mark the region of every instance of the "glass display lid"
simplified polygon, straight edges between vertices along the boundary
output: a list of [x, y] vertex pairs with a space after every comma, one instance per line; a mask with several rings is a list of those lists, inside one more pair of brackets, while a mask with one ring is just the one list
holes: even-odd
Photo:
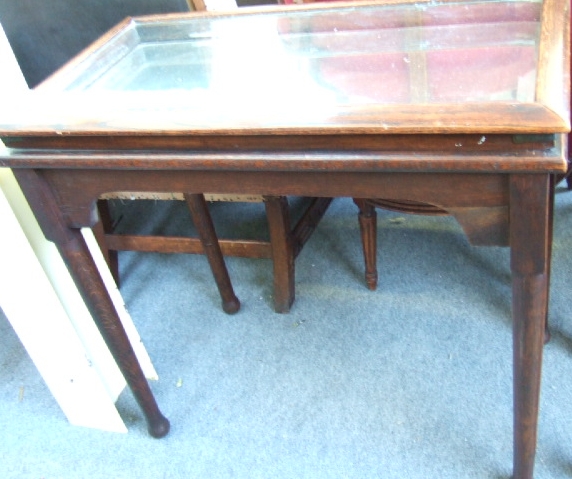
[[127, 19], [36, 89], [0, 114], [0, 129], [8, 136], [24, 130], [48, 135], [90, 131], [95, 133], [224, 131], [253, 133], [269, 131], [326, 132], [494, 132], [497, 124], [517, 132], [565, 131], [568, 125], [567, 94], [560, 87], [565, 70], [564, 21], [557, 13], [561, 0], [536, 1], [504, 0], [500, 1], [473, 1], [362, 3], [332, 3], [298, 7], [242, 9], [232, 13], [190, 13]]

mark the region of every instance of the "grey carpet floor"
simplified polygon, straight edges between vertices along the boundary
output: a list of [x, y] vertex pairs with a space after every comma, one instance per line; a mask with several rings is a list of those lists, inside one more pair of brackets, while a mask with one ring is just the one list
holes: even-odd
[[[243, 309], [235, 316], [224, 315], [204, 256], [121, 253], [122, 293], [161, 379], [151, 384], [159, 405], [172, 424], [171, 434], [159, 441], [148, 437], [144, 421], [129, 391], [122, 394], [117, 405], [130, 431], [125, 435], [69, 426], [4, 317], [0, 316], [0, 477], [17, 479], [98, 478], [266, 478], [509, 479], [512, 466], [512, 389], [509, 250], [471, 247], [452, 218], [410, 216], [378, 210], [379, 289], [374, 293], [365, 288], [356, 209], [350, 199], [337, 199], [296, 261], [296, 301], [290, 314], [280, 315], [272, 311], [272, 274], [270, 261], [230, 258], [226, 261]], [[572, 294], [569, 289], [572, 267], [572, 194], [560, 186], [557, 192], [550, 320], [553, 339], [545, 348], [536, 478], [572, 478]], [[151, 228], [165, 226], [182, 232], [190, 222], [178, 205], [124, 205], [122, 228], [136, 227], [142, 217]], [[259, 205], [212, 205], [216, 224], [245, 235], [264, 227], [264, 214]], [[251, 219], [234, 226], [233, 221], [247, 217]]]

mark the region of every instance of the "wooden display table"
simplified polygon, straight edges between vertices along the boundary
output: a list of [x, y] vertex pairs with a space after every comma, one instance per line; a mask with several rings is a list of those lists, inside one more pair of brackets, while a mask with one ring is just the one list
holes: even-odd
[[78, 229], [97, 222], [95, 203], [105, 192], [122, 191], [323, 196], [327, 197], [382, 198], [428, 204], [455, 216], [474, 245], [510, 245], [513, 289], [514, 358], [514, 478], [530, 479], [533, 473], [545, 319], [547, 308], [554, 176], [566, 170], [563, 139], [569, 129], [568, 94], [568, 2], [561, 0], [421, 3], [335, 4], [242, 10], [227, 14], [190, 13], [126, 20], [38, 88], [30, 97], [13, 98], [13, 107], [1, 112], [0, 136], [10, 148], [0, 160], [0, 165], [12, 167], [48, 238], [58, 245], [147, 419], [151, 435], [161, 438], [170, 427], [158, 408]]

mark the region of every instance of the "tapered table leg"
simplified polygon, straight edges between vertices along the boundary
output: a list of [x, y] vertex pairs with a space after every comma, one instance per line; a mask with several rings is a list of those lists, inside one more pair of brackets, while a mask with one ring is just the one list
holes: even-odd
[[150, 435], [156, 438], [161, 438], [169, 432], [170, 426], [169, 422], [160, 411], [128, 338], [95, 264], [79, 230], [75, 230], [71, 233], [75, 238], [57, 246], [81, 293], [85, 302], [93, 316], [97, 326], [117, 363], [146, 419]]
[[[47, 239], [55, 243], [81, 295], [112, 355], [115, 359], [146, 419], [149, 432], [153, 437], [160, 438], [169, 433], [170, 425], [159, 409], [115, 308], [81, 233], [79, 226], [69, 227], [48, 182], [34, 170], [18, 170], [14, 173]], [[93, 214], [89, 214], [82, 226], [91, 227], [98, 221], [94, 206]]]
[[204, 196], [201, 194], [184, 194], [185, 198], [197, 230], [204, 250], [221, 296], [223, 310], [229, 314], [233, 314], [239, 311], [240, 307], [240, 302], [234, 292], [214, 227]]
[[[548, 227], [549, 235], [548, 239], [547, 256], [548, 260], [547, 269], [548, 273], [547, 290], [547, 295], [550, 290], [551, 268], [551, 262], [553, 246], [553, 230], [554, 210], [556, 179], [557, 179], [553, 174], [550, 179], [549, 213], [549, 222]], [[551, 338], [550, 326], [548, 314], [548, 308], [547, 306], [546, 311], [544, 339], [544, 344], [547, 344]]]
[[295, 298], [295, 271], [293, 243], [292, 238], [288, 203], [286, 197], [275, 197], [269, 196], [265, 198], [265, 207], [268, 223], [272, 249], [274, 288], [274, 306], [277, 313], [288, 313]]
[[548, 302], [549, 268], [549, 245], [551, 233], [550, 180], [548, 175], [531, 175], [512, 175], [510, 182], [510, 235], [513, 302], [513, 360], [514, 404], [514, 479], [533, 479], [533, 474], [536, 447], [543, 346]]

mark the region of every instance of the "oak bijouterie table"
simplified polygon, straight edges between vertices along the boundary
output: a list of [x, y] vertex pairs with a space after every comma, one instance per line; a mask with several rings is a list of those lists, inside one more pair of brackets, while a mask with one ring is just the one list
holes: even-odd
[[151, 436], [160, 437], [168, 433], [169, 423], [158, 408], [79, 230], [98, 221], [96, 202], [105, 193], [117, 191], [287, 195], [323, 197], [381, 198], [431, 205], [455, 216], [473, 245], [502, 245], [511, 247], [514, 378], [514, 478], [533, 478], [544, 332], [548, 301], [554, 177], [566, 171], [564, 135], [569, 129], [568, 2], [563, 0], [414, 2], [397, 0], [384, 3], [337, 3], [245, 9], [227, 13], [189, 13], [126, 19], [28, 95], [15, 96], [0, 114], [0, 137], [6, 144], [0, 165], [12, 168], [48, 239], [57, 245], [146, 418]]

